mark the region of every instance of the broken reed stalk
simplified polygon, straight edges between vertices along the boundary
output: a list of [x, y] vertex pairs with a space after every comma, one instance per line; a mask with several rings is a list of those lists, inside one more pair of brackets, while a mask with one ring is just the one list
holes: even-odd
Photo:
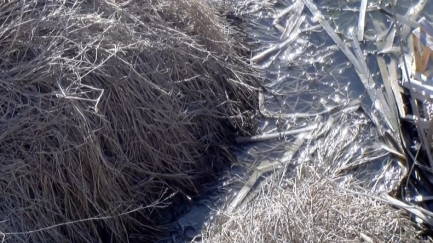
[[283, 137], [290, 135], [292, 135], [306, 132], [311, 131], [315, 129], [319, 126], [319, 123], [314, 123], [308, 125], [304, 127], [292, 129], [287, 131], [279, 132], [275, 133], [258, 135], [250, 137], [237, 137], [236, 140], [237, 143], [254, 142], [263, 141], [276, 138]]
[[367, 8], [368, 0], [361, 0], [360, 13], [359, 11], [358, 25], [357, 32], [358, 30], [357, 40], [359, 41], [363, 41], [364, 39], [364, 32], [365, 22], [366, 12]]

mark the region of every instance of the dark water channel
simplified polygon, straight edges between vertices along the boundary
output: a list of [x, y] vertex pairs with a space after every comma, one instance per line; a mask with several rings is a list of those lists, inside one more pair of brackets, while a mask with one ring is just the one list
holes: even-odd
[[[352, 64], [336, 46], [334, 42], [313, 17], [306, 6], [301, 14], [306, 16], [299, 28], [301, 32], [297, 38], [286, 47], [252, 64], [263, 71], [267, 79], [263, 84], [267, 90], [264, 94], [264, 107], [269, 112], [285, 114], [308, 113], [317, 113], [336, 106], [348, 103], [356, 99], [361, 99], [365, 107], [372, 108], [372, 103]], [[287, 145], [294, 141], [295, 136], [288, 136], [277, 139], [240, 145], [237, 157], [240, 163], [234, 166], [221, 176], [220, 182], [215, 185], [215, 189], [200, 198], [193, 199], [191, 204], [184, 206], [183, 214], [173, 225], [173, 230], [162, 242], [189, 242], [210, 221], [214, 218], [217, 211], [227, 205], [236, 195], [251, 172], [261, 161], [280, 159], [286, 151]], [[353, 114], [340, 119], [337, 121], [361, 127], [361, 131], [349, 149], [334, 161], [335, 170], [345, 165], [347, 161], [361, 160], [365, 155], [364, 151], [371, 149], [369, 156], [381, 158], [363, 168], [370, 173], [358, 173], [360, 180], [369, 181], [366, 186], [376, 185], [374, 190], [391, 190], [405, 171], [396, 164], [392, 164], [388, 156], [379, 156], [382, 152], [372, 147], [379, 139], [374, 127], [367, 124], [368, 118], [361, 114]], [[282, 32], [273, 26], [273, 20], [286, 8], [293, 5], [295, 1], [270, 1], [251, 0], [247, 1], [238, 1], [238, 10], [234, 13], [243, 20], [238, 27], [248, 34], [247, 39], [255, 48], [253, 56], [285, 41], [281, 36]], [[357, 26], [360, 0], [319, 0], [313, 1], [343, 41], [349, 42], [348, 31]], [[392, 23], [391, 18], [378, 10], [367, 11], [365, 29], [365, 41], [360, 43], [368, 67], [374, 79], [379, 85], [374, 89], [381, 90], [381, 77], [376, 59], [376, 39], [378, 34], [373, 19], [384, 29], [389, 29]], [[311, 117], [280, 119], [261, 117], [259, 123], [259, 131], [264, 134], [278, 132], [309, 124], [315, 120], [315, 116]], [[396, 11], [403, 15], [420, 1], [414, 0], [399, 0]], [[428, 13], [433, 13], [433, 1], [428, 1], [417, 20], [423, 16], [430, 20]], [[368, 8], [372, 9], [376, 6], [386, 8], [388, 1], [368, 0]], [[278, 22], [285, 27], [288, 15]], [[297, 161], [302, 155], [302, 149], [292, 160]], [[387, 168], [385, 173], [385, 165], [394, 165], [394, 169]], [[340, 124], [334, 124], [334, 129], [340, 129]], [[331, 144], [317, 143], [321, 146], [332, 146]], [[311, 141], [307, 146], [312, 146], [316, 141]], [[391, 54], [382, 54], [386, 58]], [[394, 43], [398, 45], [398, 37]]]

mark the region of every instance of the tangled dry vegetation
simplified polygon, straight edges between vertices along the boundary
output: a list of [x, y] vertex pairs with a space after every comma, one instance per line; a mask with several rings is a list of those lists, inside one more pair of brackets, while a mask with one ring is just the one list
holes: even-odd
[[200, 0], [155, 1], [69, 0], [59, 1], [13, 0], [0, 3], [0, 76], [0, 186], [2, 194], [0, 201], [0, 230], [7, 242], [125, 242], [133, 234], [143, 235], [142, 241], [148, 241], [163, 228], [160, 214], [168, 204], [196, 194], [206, 186], [206, 180], [225, 163], [229, 162], [230, 126], [247, 132], [253, 123], [249, 111], [254, 106], [255, 74], [248, 69], [238, 54], [243, 49], [224, 33], [219, 17]]
[[[202, 231], [203, 242], [238, 243], [261, 242], [375, 242], [430, 242], [420, 227], [413, 222], [406, 211], [392, 206], [381, 196], [398, 186], [406, 172], [393, 164], [388, 157], [388, 153], [378, 145], [380, 140], [374, 127], [364, 115], [350, 112], [337, 117], [332, 127], [325, 135], [306, 142], [293, 159], [282, 165], [287, 170], [283, 178], [277, 170], [270, 175], [263, 175], [261, 186], [254, 190], [259, 192], [257, 196], [247, 204], [232, 211], [224, 206], [215, 209], [216, 214]], [[275, 145], [271, 144], [264, 148], [251, 147], [248, 152], [251, 161], [259, 154], [271, 153]], [[282, 142], [278, 147], [287, 146], [288, 151], [295, 138], [288, 142]]]
[[267, 192], [262, 194], [247, 208], [228, 214], [223, 210], [218, 218], [204, 233], [205, 242], [246, 242], [353, 242], [420, 242], [419, 233], [414, 225], [403, 212], [366, 195], [358, 195], [349, 190], [367, 193], [368, 192], [350, 182], [343, 183], [327, 179], [311, 165], [303, 169], [303, 176], [294, 178], [286, 188], [279, 188], [273, 183], [265, 187]]

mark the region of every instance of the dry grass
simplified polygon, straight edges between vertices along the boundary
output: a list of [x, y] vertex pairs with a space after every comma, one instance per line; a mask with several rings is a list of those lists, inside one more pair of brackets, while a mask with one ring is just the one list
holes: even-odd
[[[288, 162], [286, 175], [282, 177], [276, 172], [264, 178], [257, 197], [244, 207], [240, 207], [231, 213], [223, 207], [216, 210], [216, 215], [202, 232], [203, 242], [235, 243], [268, 242], [394, 242], [420, 242], [422, 238], [421, 232], [404, 210], [394, 208], [380, 199], [381, 195], [397, 187], [406, 171], [387, 157], [387, 153], [380, 148], [377, 133], [371, 123], [361, 114], [344, 114], [338, 117], [331, 129], [325, 136], [307, 142], [294, 159]], [[250, 153], [264, 154], [265, 150], [257, 151], [253, 148]], [[290, 146], [293, 140], [278, 147]]]
[[[156, 209], [185, 196], [197, 194], [214, 171], [230, 161], [228, 128], [233, 126], [248, 131], [253, 123], [247, 110], [254, 106], [254, 75], [238, 57], [239, 48], [224, 34], [219, 19], [201, 0], [153, 1], [68, 0], [62, 1], [12, 0], [0, 3], [0, 186], [2, 194], [0, 201], [0, 230], [9, 242], [125, 242], [133, 232], [145, 235], [141, 240], [150, 241], [161, 228], [162, 221]], [[167, 201], [162, 201], [173, 192], [180, 192]]]
[[[354, 185], [350, 183], [339, 183], [326, 179], [312, 167], [304, 167], [304, 176], [293, 180], [291, 185], [284, 188], [276, 188], [275, 184], [266, 194], [261, 194], [249, 207], [229, 215], [222, 212], [218, 220], [205, 233], [205, 242], [331, 242], [368, 242], [367, 238], [373, 240], [372, 242], [415, 242], [419, 241], [417, 230], [407, 216], [403, 216], [402, 212], [367, 196], [357, 195], [346, 189], [353, 189]], [[356, 191], [363, 191], [360, 187]]]

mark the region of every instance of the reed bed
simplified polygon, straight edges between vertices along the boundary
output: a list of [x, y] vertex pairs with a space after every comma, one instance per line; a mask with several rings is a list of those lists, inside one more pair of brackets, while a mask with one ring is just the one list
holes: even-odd
[[68, 0], [62, 1], [12, 0], [0, 3], [0, 186], [2, 194], [0, 201], [0, 231], [5, 242], [125, 242], [130, 241], [151, 242], [170, 219], [163, 217], [172, 203], [181, 201], [199, 194], [213, 175], [231, 161], [230, 148], [231, 136], [235, 131], [247, 136], [254, 131], [254, 119], [252, 111], [255, 106], [256, 75], [243, 61], [239, 54], [245, 50], [232, 37], [227, 35], [221, 17], [201, 0], [153, 1]]

